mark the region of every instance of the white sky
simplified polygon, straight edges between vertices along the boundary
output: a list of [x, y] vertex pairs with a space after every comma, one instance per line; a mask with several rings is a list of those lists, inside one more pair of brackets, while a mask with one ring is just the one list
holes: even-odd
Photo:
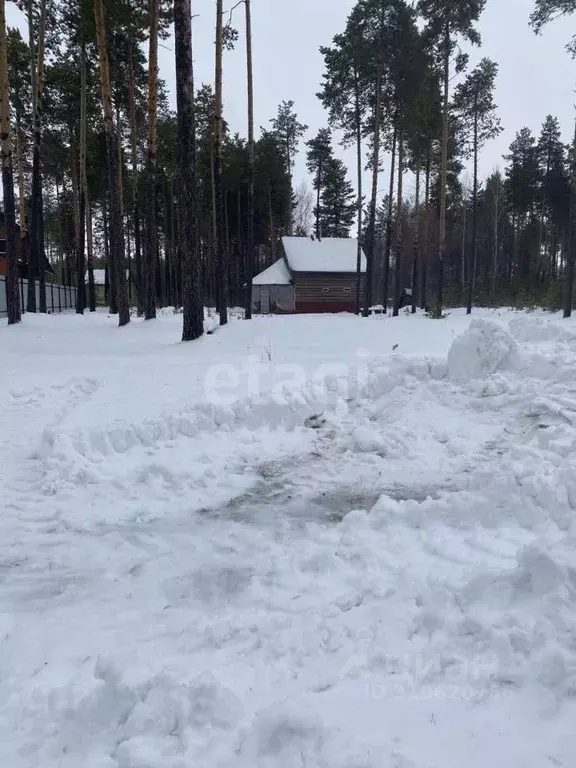
[[[565, 45], [576, 30], [576, 17], [559, 21], [546, 28], [542, 36], [536, 37], [527, 25], [534, 0], [489, 0], [480, 24], [484, 47], [471, 50], [471, 67], [484, 56], [494, 59], [500, 66], [496, 98], [505, 132], [486, 147], [481, 158], [481, 171], [484, 176], [498, 165], [518, 129], [526, 125], [537, 133], [547, 113], [560, 118], [566, 142], [570, 139], [576, 99], [576, 64], [565, 51]], [[326, 116], [316, 96], [323, 71], [323, 60], [318, 46], [330, 44], [334, 35], [342, 31], [355, 0], [253, 0], [253, 33], [255, 84], [255, 117], [257, 126], [267, 125], [282, 100], [293, 99], [300, 121], [310, 126], [307, 139], [326, 123]], [[238, 49], [225, 55], [225, 116], [232, 131], [246, 135], [246, 87], [244, 41], [244, 6], [239, 6], [234, 12], [234, 25], [240, 30]], [[194, 19], [195, 73], [197, 84], [213, 81], [215, 0], [192, 0]], [[174, 58], [172, 41], [168, 40], [160, 51], [161, 74], [167, 82], [171, 101], [174, 106]], [[22, 17], [10, 1], [7, 6], [7, 24], [21, 24]], [[307, 175], [302, 151], [296, 166], [295, 185]], [[355, 180], [354, 152], [341, 154], [349, 165], [351, 181]], [[387, 186], [387, 167], [380, 183], [382, 190]], [[237, 0], [224, 0], [228, 8]]]

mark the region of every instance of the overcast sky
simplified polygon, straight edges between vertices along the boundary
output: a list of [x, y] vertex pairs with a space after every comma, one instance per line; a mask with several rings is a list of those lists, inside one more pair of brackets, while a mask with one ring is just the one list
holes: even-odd
[[[528, 26], [528, 18], [534, 4], [533, 0], [489, 0], [479, 26], [483, 40], [483, 48], [471, 50], [471, 67], [485, 55], [499, 63], [500, 68], [496, 98], [505, 132], [487, 146], [481, 158], [481, 172], [487, 174], [500, 163], [517, 130], [526, 125], [537, 133], [547, 113], [560, 119], [566, 142], [570, 137], [576, 99], [576, 64], [565, 51], [565, 45], [576, 30], [576, 17], [556, 22], [545, 29], [542, 36], [536, 37]], [[253, 34], [255, 81], [255, 117], [257, 126], [267, 125], [282, 100], [293, 100], [301, 122], [309, 125], [308, 138], [326, 123], [326, 116], [316, 96], [323, 71], [323, 62], [319, 47], [330, 43], [334, 35], [342, 31], [355, 0], [253, 0]], [[239, 29], [241, 38], [236, 51], [226, 53], [224, 70], [225, 88], [225, 117], [232, 130], [246, 135], [246, 89], [244, 43], [244, 9], [242, 5], [234, 11], [234, 25]], [[192, 0], [194, 19], [194, 53], [197, 84], [213, 82], [215, 0]], [[169, 86], [171, 103], [175, 106], [173, 45], [170, 39], [160, 51], [161, 73]], [[302, 151], [296, 166], [295, 184], [307, 177]], [[10, 2], [7, 7], [8, 24], [22, 24], [21, 16]], [[342, 153], [350, 168], [350, 176], [354, 177], [354, 153]], [[387, 167], [381, 182], [382, 189], [386, 186]], [[225, 0], [225, 7], [234, 5], [236, 0]]]

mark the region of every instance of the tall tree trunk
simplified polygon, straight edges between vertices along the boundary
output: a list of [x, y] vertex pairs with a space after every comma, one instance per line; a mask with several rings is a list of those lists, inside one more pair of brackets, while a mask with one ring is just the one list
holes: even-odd
[[368, 318], [372, 303], [374, 264], [376, 232], [376, 214], [380, 157], [381, 106], [382, 102], [382, 63], [379, 62], [376, 80], [375, 93], [374, 124], [372, 167], [372, 187], [369, 214], [367, 250], [367, 265], [365, 298], [363, 315]]
[[252, 283], [254, 272], [255, 250], [255, 235], [254, 231], [255, 221], [255, 153], [254, 120], [253, 73], [252, 38], [251, 0], [245, 0], [246, 20], [247, 81], [248, 87], [247, 99], [248, 103], [248, 208], [247, 212], [248, 222], [246, 260], [246, 282], [245, 319], [252, 319]]
[[[36, 45], [33, 21], [34, 4], [34, 0], [27, 0], [26, 12], [28, 29], [28, 38], [30, 62], [31, 89], [32, 111], [32, 121], [33, 123], [36, 110], [37, 85], [36, 68]], [[33, 307], [32, 311], [36, 312], [36, 298], [35, 285], [32, 291], [30, 285], [31, 280], [35, 281], [35, 276], [32, 263], [32, 247], [29, 227], [30, 223], [28, 215], [26, 221], [27, 246], [26, 250], [27, 254], [27, 272], [28, 282], [26, 302], [26, 311], [28, 311], [29, 305]]]
[[166, 303], [167, 306], [175, 306], [175, 299], [173, 293], [173, 247], [174, 243], [171, 232], [172, 204], [170, 184], [169, 179], [165, 177], [163, 187], [164, 194], [163, 235], [164, 239], [165, 269]]
[[422, 262], [420, 272], [420, 308], [427, 311], [427, 296], [428, 274], [430, 251], [430, 189], [431, 167], [431, 147], [429, 146], [427, 151], [425, 185], [425, 206], [424, 229], [424, 241], [421, 256]]
[[20, 234], [20, 258], [25, 269], [27, 265], [27, 250], [29, 246], [28, 229], [28, 208], [25, 190], [24, 165], [24, 136], [22, 128], [20, 112], [16, 112], [16, 145], [17, 165], [19, 204]]
[[[82, 176], [83, 172], [81, 168], [80, 172], [81, 176], [79, 188], [79, 213], [78, 236], [76, 247], [76, 265], [77, 283], [76, 310], [77, 314], [83, 314], [86, 307], [86, 260], [85, 256], [86, 242], [86, 195], [85, 186]], [[82, 148], [82, 140], [81, 138], [80, 161], [80, 166], [85, 161]]]
[[441, 148], [441, 179], [440, 202], [439, 241], [437, 280], [437, 301], [434, 315], [438, 318], [442, 317], [443, 303], [444, 264], [446, 244], [447, 183], [448, 161], [449, 96], [450, 66], [450, 25], [446, 22], [444, 34], [444, 88]]
[[274, 219], [272, 203], [272, 196], [270, 184], [268, 186], [268, 196], [269, 218], [269, 228], [271, 245], [271, 249], [272, 259], [274, 263], [276, 260], [276, 236]]
[[393, 316], [397, 317], [399, 314], [401, 294], [402, 267], [403, 255], [403, 224], [402, 220], [403, 208], [403, 188], [404, 166], [404, 145], [403, 128], [400, 126], [398, 140], [398, 179], [397, 202], [397, 213], [395, 243], [395, 270], [394, 293], [394, 303]]
[[203, 333], [203, 308], [199, 286], [198, 225], [195, 128], [193, 67], [190, 0], [174, 0], [175, 50], [178, 125], [178, 141], [180, 152], [180, 186], [179, 190], [180, 226], [179, 245], [182, 263], [183, 293], [183, 341], [190, 341], [199, 338]]
[[[35, 80], [33, 84], [33, 129], [34, 133], [33, 142], [33, 158], [31, 204], [31, 228], [27, 307], [29, 312], [36, 312], [36, 289], [35, 282], [37, 273], [39, 277], [39, 312], [46, 312], [45, 275], [44, 263], [42, 259], [43, 251], [43, 244], [41, 240], [41, 205], [42, 185], [40, 161], [43, 102], [43, 92], [46, 22], [46, 0], [42, 0], [38, 36], [37, 63], [31, 68], [35, 74]], [[32, 2], [29, 1], [29, 23], [32, 27]]]
[[158, 55], [159, 0], [149, 0], [150, 20], [149, 67], [148, 126], [148, 156], [147, 161], [148, 183], [147, 206], [148, 224], [145, 275], [145, 320], [156, 319], [156, 268], [158, 253], [158, 246], [156, 174], [157, 116]]
[[[181, 249], [178, 244], [179, 236], [179, 229], [178, 206], [174, 204], [174, 186], [172, 180], [170, 183], [171, 205], [170, 226], [170, 235], [172, 242], [177, 244], [174, 250], [174, 286], [175, 308], [182, 306], [182, 288]], [[197, 260], [201, 262], [200, 242], [197, 242]], [[198, 277], [200, 290], [201, 297], [203, 293], [200, 275], [200, 270], [198, 267]]]
[[362, 124], [360, 82], [357, 68], [355, 65], [355, 117], [356, 139], [357, 165], [357, 224], [358, 228], [357, 243], [357, 261], [356, 284], [356, 313], [360, 316], [362, 299], [361, 291], [362, 287], [362, 236], [363, 200], [363, 174], [362, 149]]
[[87, 243], [87, 258], [88, 280], [88, 296], [90, 312], [96, 312], [96, 298], [94, 272], [93, 228], [92, 227], [92, 214], [90, 202], [86, 194], [86, 221]]
[[227, 310], [228, 300], [227, 271], [227, 260], [225, 236], [225, 220], [223, 178], [223, 160], [222, 156], [223, 144], [223, 104], [222, 100], [223, 78], [222, 72], [223, 60], [223, 0], [216, 0], [216, 49], [215, 72], [215, 104], [214, 127], [214, 170], [216, 205], [216, 223], [215, 242], [217, 267], [216, 267], [218, 294], [218, 310], [221, 325], [225, 325], [228, 320]]
[[390, 265], [393, 227], [392, 223], [394, 200], [396, 152], [397, 142], [397, 127], [394, 125], [393, 139], [391, 157], [390, 180], [386, 233], [385, 253], [384, 258], [384, 267], [383, 290], [382, 303], [385, 311], [387, 314], [388, 308], [390, 273]]
[[415, 220], [415, 225], [413, 251], [412, 280], [412, 303], [411, 308], [412, 314], [416, 314], [417, 308], [418, 280], [420, 241], [420, 180], [421, 175], [420, 156], [418, 152], [416, 154], [416, 175], [415, 206], [414, 212]]
[[18, 269], [16, 239], [14, 184], [12, 158], [12, 147], [10, 117], [9, 91], [5, 7], [5, 0], [0, 0], [0, 132], [2, 175], [2, 182], [6, 228], [6, 298], [8, 325], [19, 323], [21, 319], [21, 313], [18, 280]]
[[477, 244], [477, 223], [478, 201], [478, 163], [479, 139], [478, 91], [476, 91], [474, 102], [474, 140], [473, 153], [474, 159], [473, 182], [473, 200], [472, 223], [472, 246], [469, 257], [467, 314], [472, 314], [473, 294], [476, 275], [478, 249]]
[[81, 22], [81, 83], [80, 106], [80, 183], [79, 224], [76, 271], [78, 276], [76, 309], [77, 313], [83, 314], [86, 307], [86, 282], [85, 278], [86, 266], [85, 252], [87, 183], [86, 166], [87, 142], [87, 74], [86, 45], [82, 19]]
[[464, 194], [462, 208], [462, 232], [461, 255], [461, 280], [460, 280], [462, 292], [464, 292], [466, 281], [466, 263], [467, 245], [468, 223], [468, 202]]
[[318, 165], [318, 169], [316, 179], [317, 194], [315, 224], [315, 234], [317, 239], [321, 240], [320, 208], [321, 206], [321, 185], [322, 181], [321, 170], [321, 160], [319, 160]]
[[491, 291], [492, 299], [494, 302], [496, 291], [496, 287], [498, 272], [498, 261], [499, 239], [498, 225], [499, 221], [500, 192], [500, 188], [498, 187], [494, 194], [494, 223], [493, 236], [494, 240], [493, 247], [493, 257], [492, 270]]
[[111, 260], [114, 264], [117, 272], [119, 322], [119, 326], [124, 326], [130, 322], [127, 287], [124, 246], [124, 239], [122, 222], [118, 167], [118, 147], [117, 138], [114, 127], [110, 85], [110, 77], [103, 0], [94, 0], [96, 33], [99, 54], [101, 87], [104, 116], [104, 127], [106, 138], [108, 174], [108, 192], [110, 204], [110, 227], [111, 235], [110, 240]]
[[130, 53], [129, 60], [129, 110], [132, 171], [132, 209], [134, 233], [134, 247], [135, 277], [138, 312], [139, 316], [144, 314], [144, 288], [142, 262], [141, 237], [140, 207], [137, 156], [136, 127], [135, 92], [134, 48], [132, 32], [130, 27], [129, 38]]
[[[80, 150], [76, 134], [74, 130], [74, 126], [69, 126], [70, 162], [70, 172], [72, 191], [72, 206], [74, 230], [73, 245], [73, 251], [69, 259], [71, 274], [76, 268], [77, 250], [78, 250], [80, 223], [80, 207], [79, 190], [80, 186], [79, 165], [78, 158]], [[74, 268], [71, 267], [74, 262]]]
[[573, 295], [574, 283], [574, 266], [576, 258], [576, 121], [572, 151], [570, 181], [570, 234], [568, 250], [566, 277], [566, 286], [564, 312], [564, 318], [569, 318], [572, 314]]

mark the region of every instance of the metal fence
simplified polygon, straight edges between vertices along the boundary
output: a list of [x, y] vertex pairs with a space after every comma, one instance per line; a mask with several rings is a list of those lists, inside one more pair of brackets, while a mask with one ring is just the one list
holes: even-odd
[[[48, 313], [56, 313], [75, 308], [76, 300], [76, 293], [77, 289], [75, 287], [56, 284], [51, 282], [46, 282], [46, 304]], [[0, 318], [7, 315], [5, 277], [0, 276]], [[28, 284], [27, 279], [19, 279], [20, 301], [22, 306], [25, 310], [27, 298]], [[39, 306], [40, 295], [38, 282], [36, 281], [35, 292], [36, 290], [36, 305]]]

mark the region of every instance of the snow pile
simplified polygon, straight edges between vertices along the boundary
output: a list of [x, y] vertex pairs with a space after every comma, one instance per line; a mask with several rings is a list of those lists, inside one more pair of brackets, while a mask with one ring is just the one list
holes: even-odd
[[496, 372], [517, 348], [515, 341], [501, 326], [494, 322], [482, 319], [474, 319], [466, 332], [455, 340], [450, 349], [447, 360], [450, 377], [455, 380], [463, 382], [488, 376]]
[[[189, 765], [190, 753], [216, 736], [223, 746], [233, 749], [235, 728], [243, 715], [243, 709], [238, 699], [207, 672], [188, 684], [179, 684], [167, 675], [158, 675], [136, 686], [128, 684], [111, 663], [99, 659], [94, 670], [95, 682], [90, 692], [79, 699], [72, 688], [59, 691], [53, 699], [39, 702], [39, 710], [43, 705], [48, 711], [42, 713], [49, 721], [40, 733], [29, 730], [23, 753], [37, 754], [41, 764], [50, 764], [55, 759], [62, 768], [71, 768], [80, 765], [158, 768]], [[41, 714], [36, 711], [36, 723]]]
[[574, 330], [551, 320], [547, 320], [541, 317], [532, 318], [528, 316], [522, 315], [509, 321], [509, 328], [514, 338], [519, 342], [525, 344], [532, 344], [552, 341], [555, 342], [572, 342], [576, 341], [576, 334]]

